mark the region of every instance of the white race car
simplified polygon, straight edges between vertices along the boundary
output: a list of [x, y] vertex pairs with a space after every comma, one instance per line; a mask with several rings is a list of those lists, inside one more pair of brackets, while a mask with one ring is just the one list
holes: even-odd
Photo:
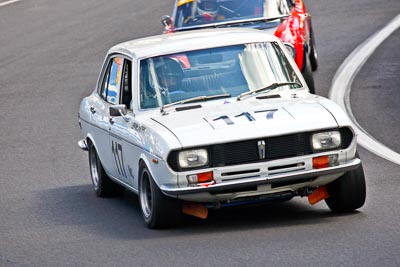
[[94, 190], [99, 197], [114, 195], [125, 188], [138, 194], [141, 209], [146, 225], [151, 228], [159, 228], [173, 225], [178, 221], [182, 213], [207, 218], [208, 209], [234, 205], [290, 199], [296, 196], [307, 196], [311, 205], [324, 199], [331, 210], [337, 212], [348, 212], [362, 207], [365, 201], [366, 193], [364, 172], [356, 148], [356, 137], [348, 117], [334, 102], [320, 96], [310, 94], [302, 75], [288, 52], [279, 39], [262, 31], [247, 29], [213, 29], [156, 36], [130, 41], [114, 46], [107, 54], [95, 89], [92, 94], [82, 100], [79, 113], [79, 122], [84, 138], [77, 143], [84, 150], [89, 151], [89, 163]]

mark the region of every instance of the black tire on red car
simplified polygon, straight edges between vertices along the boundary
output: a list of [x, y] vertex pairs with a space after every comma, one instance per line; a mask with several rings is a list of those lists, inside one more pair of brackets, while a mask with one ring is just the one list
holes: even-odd
[[98, 197], [107, 197], [119, 195], [124, 191], [124, 188], [112, 181], [106, 173], [101, 162], [95, 147], [91, 142], [88, 142], [89, 150], [89, 164], [93, 188], [95, 192]]
[[155, 182], [145, 163], [141, 161], [139, 172], [139, 200], [142, 216], [148, 228], [155, 229], [165, 228], [177, 225], [180, 221], [182, 215], [181, 210], [181, 202], [177, 199], [172, 198], [164, 195]]
[[302, 72], [304, 78], [310, 91], [310, 93], [315, 94], [315, 88], [313, 76], [309, 60], [307, 56], [305, 56], [304, 59], [305, 59], [304, 62], [305, 65]]
[[316, 71], [318, 68], [318, 56], [315, 39], [314, 34], [312, 27], [310, 27], [310, 53], [309, 57], [312, 71]]
[[363, 206], [365, 202], [366, 196], [366, 188], [365, 177], [362, 165], [361, 163], [358, 168], [348, 172], [327, 186], [327, 190], [330, 196], [329, 198], [325, 199], [325, 201], [330, 209], [334, 212], [350, 212], [355, 210]]

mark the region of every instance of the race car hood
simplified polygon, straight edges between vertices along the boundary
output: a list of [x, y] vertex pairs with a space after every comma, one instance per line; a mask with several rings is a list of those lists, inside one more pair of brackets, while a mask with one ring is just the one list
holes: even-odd
[[232, 99], [215, 101], [200, 103], [195, 103], [188, 105], [196, 108], [178, 111], [171, 108], [170, 107], [167, 114], [159, 114], [151, 118], [165, 127], [175, 135], [183, 147], [190, 147], [229, 142], [266, 137], [338, 127], [338, 125], [332, 114], [316, 99], [296, 99], [273, 99], [236, 101]]

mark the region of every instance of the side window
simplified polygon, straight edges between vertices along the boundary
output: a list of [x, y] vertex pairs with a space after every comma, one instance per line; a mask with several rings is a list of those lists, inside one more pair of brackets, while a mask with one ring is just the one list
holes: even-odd
[[125, 104], [126, 105], [128, 109], [132, 109], [131, 103], [132, 97], [132, 86], [131, 88], [132, 82], [132, 76], [131, 61], [127, 60], [125, 60], [123, 71], [122, 85], [121, 104]]
[[100, 94], [104, 100], [112, 104], [118, 104], [119, 98], [119, 94], [121, 86], [121, 80], [123, 65], [123, 61], [124, 61], [122, 57], [115, 57], [111, 58], [107, 67], [106, 72], [103, 79]]

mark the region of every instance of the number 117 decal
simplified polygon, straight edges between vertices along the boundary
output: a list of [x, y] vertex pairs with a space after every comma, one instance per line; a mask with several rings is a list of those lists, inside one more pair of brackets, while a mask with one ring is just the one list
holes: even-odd
[[[254, 113], [266, 113], [266, 119], [269, 120], [275, 119], [274, 118], [274, 114], [279, 110], [277, 109], [267, 109], [269, 110], [264, 110], [254, 111]], [[228, 125], [231, 125], [236, 124], [226, 115], [224, 115], [217, 118], [213, 119], [213, 121], [222, 120]], [[234, 116], [235, 118], [244, 116], [249, 121], [256, 121], [256, 119], [248, 112], [244, 112], [240, 114]]]
[[113, 140], [112, 143], [112, 152], [115, 162], [118, 173], [120, 175], [126, 178], [128, 177], [124, 168], [124, 162], [122, 150], [122, 145], [119, 143]]

